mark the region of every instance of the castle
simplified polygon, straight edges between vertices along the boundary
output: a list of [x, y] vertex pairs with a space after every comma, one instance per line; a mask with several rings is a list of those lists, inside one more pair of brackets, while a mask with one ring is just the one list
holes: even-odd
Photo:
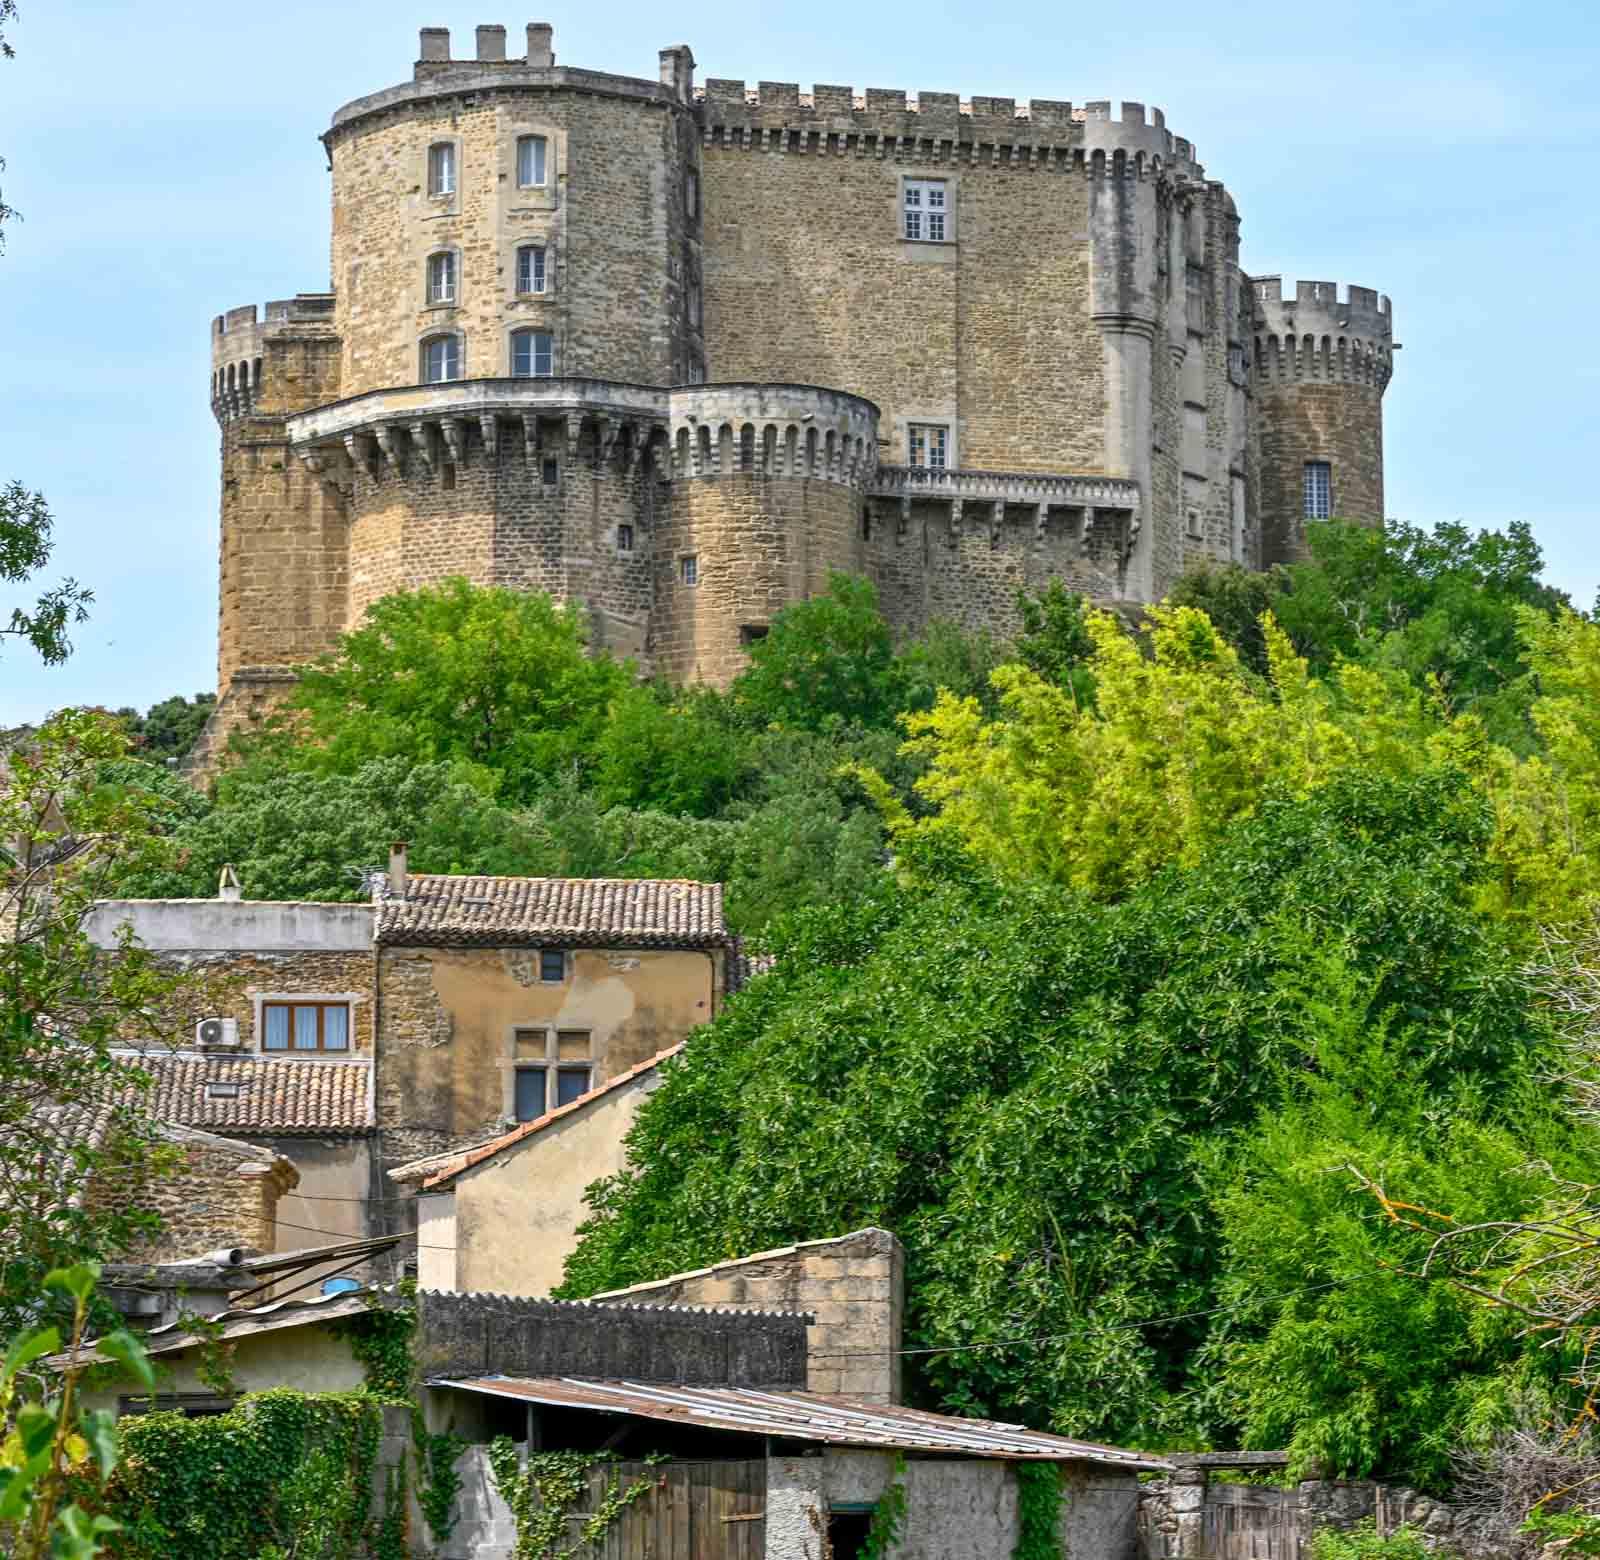
[[1006, 630], [1017, 590], [1056, 578], [1096, 599], [1157, 600], [1185, 567], [1206, 559], [1262, 567], [1300, 555], [1306, 517], [1382, 520], [1382, 402], [1394, 351], [1389, 300], [1366, 288], [1248, 276], [1240, 269], [1236, 204], [1156, 109], [934, 93], [709, 80], [698, 90], [689, 47], [663, 48], [655, 81], [556, 65], [549, 25], [529, 25], [524, 58], [508, 58], [504, 27], [478, 27], [473, 60], [452, 59], [447, 31], [424, 28], [412, 80], [345, 104], [324, 136], [332, 180], [332, 290], [229, 311], [212, 323], [212, 404], [222, 428], [219, 706], [193, 760], [204, 768], [233, 727], [268, 705], [382, 595], [455, 575], [584, 602], [595, 642], [679, 679], [726, 682], [777, 611], [843, 569], [870, 576], [897, 631], [940, 617]]

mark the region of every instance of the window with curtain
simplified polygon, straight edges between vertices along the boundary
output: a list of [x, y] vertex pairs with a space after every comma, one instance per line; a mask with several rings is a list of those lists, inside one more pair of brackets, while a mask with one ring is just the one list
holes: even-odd
[[262, 1050], [272, 1052], [347, 1052], [350, 1048], [350, 1018], [348, 1002], [299, 1001], [268, 1001], [262, 1004]]

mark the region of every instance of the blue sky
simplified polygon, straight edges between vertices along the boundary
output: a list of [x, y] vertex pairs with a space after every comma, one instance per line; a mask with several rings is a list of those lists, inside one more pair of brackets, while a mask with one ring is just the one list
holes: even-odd
[[687, 40], [704, 75], [1084, 100], [1129, 98], [1159, 106], [1239, 201], [1247, 270], [1375, 286], [1392, 296], [1402, 354], [1386, 403], [1388, 511], [1413, 523], [1530, 521], [1546, 552], [1549, 577], [1588, 607], [1600, 580], [1591, 483], [1600, 360], [1590, 339], [1585, 301], [1600, 258], [1588, 167], [1600, 127], [1600, 7], [1556, 0], [1510, 5], [1414, 0], [1357, 0], [1322, 8], [1235, 4], [941, 6], [882, 0], [863, 11], [694, 4], [669, 9], [625, 0], [525, 16], [423, 0], [419, 11], [385, 0], [282, 0], [272, 7], [23, 0], [14, 61], [0, 63], [0, 191], [23, 212], [0, 259], [0, 475], [45, 490], [57, 518], [57, 569], [91, 584], [99, 600], [68, 664], [46, 669], [15, 647], [0, 658], [0, 726], [73, 702], [141, 705], [215, 682], [217, 433], [208, 404], [208, 321], [222, 309], [328, 286], [327, 176], [317, 136], [339, 103], [409, 77], [419, 25], [449, 25], [457, 54], [469, 53], [476, 23], [553, 22], [557, 61], [653, 78], [658, 47]]

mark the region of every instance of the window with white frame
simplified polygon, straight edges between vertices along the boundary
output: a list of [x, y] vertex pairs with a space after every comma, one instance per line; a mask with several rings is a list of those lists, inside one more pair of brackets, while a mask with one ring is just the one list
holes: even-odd
[[543, 188], [547, 183], [547, 138], [539, 135], [526, 135], [518, 138], [516, 145], [517, 183], [520, 188]]
[[529, 245], [519, 246], [516, 253], [516, 292], [523, 295], [542, 294], [547, 291], [547, 258], [545, 245]]
[[1331, 463], [1320, 461], [1309, 461], [1304, 464], [1303, 487], [1303, 518], [1319, 520], [1331, 518], [1332, 513], [1331, 490]]
[[908, 464], [914, 467], [942, 470], [948, 467], [948, 429], [946, 425], [910, 423], [907, 428]]
[[547, 377], [553, 375], [553, 335], [548, 332], [526, 329], [513, 332], [511, 338], [511, 369], [513, 377]]
[[698, 582], [698, 555], [683, 555], [680, 559], [680, 579], [682, 584], [686, 586], [696, 586]]
[[456, 191], [456, 145], [452, 142], [440, 142], [430, 146], [428, 153], [427, 179], [428, 195], [433, 196], [450, 196]]
[[429, 305], [442, 305], [455, 304], [457, 297], [457, 257], [454, 251], [442, 251], [429, 256], [427, 263], [427, 301]]
[[432, 337], [422, 343], [421, 351], [422, 383], [440, 383], [458, 380], [462, 377], [462, 348], [460, 335], [445, 334]]
[[946, 180], [905, 179], [903, 189], [903, 236], [910, 241], [943, 242], [951, 237]]

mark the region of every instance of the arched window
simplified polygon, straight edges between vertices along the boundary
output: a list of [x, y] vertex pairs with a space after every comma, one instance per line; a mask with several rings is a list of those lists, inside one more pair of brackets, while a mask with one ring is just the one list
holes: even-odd
[[422, 382], [428, 384], [454, 381], [462, 378], [463, 357], [461, 336], [453, 333], [432, 336], [421, 344]]
[[518, 138], [516, 145], [517, 183], [519, 188], [543, 188], [547, 183], [548, 145], [546, 137], [538, 135], [526, 135]]
[[553, 375], [553, 336], [550, 332], [522, 329], [511, 334], [511, 372], [514, 377], [547, 377]]
[[456, 188], [456, 145], [452, 142], [439, 142], [430, 146], [428, 153], [427, 186], [429, 196], [447, 196], [453, 194]]
[[516, 292], [520, 295], [544, 294], [547, 290], [548, 280], [546, 247], [542, 245], [529, 244], [518, 247], [516, 254]]
[[426, 297], [428, 305], [453, 305], [457, 300], [457, 254], [453, 251], [440, 251], [428, 257], [426, 275]]

